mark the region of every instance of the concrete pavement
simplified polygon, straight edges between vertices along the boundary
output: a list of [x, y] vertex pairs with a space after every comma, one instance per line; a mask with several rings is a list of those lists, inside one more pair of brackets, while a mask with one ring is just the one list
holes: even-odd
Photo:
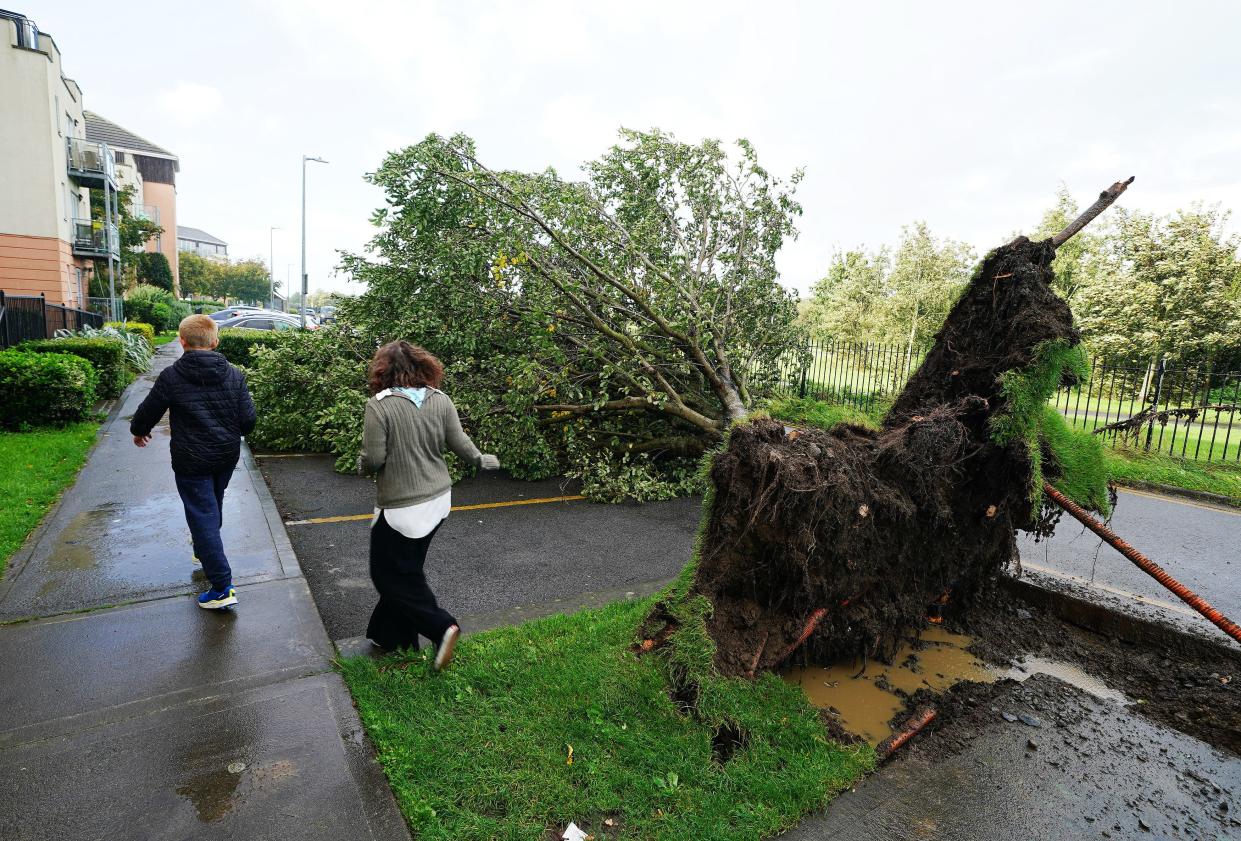
[[265, 485], [246, 450], [229, 488], [225, 512], [225, 541], [234, 567], [240, 604], [235, 613], [208, 613], [193, 602], [203, 582], [191, 561], [191, 548], [168, 460], [167, 420], [145, 450], [132, 446], [127, 422], [158, 372], [177, 357], [177, 345], [162, 348], [151, 371], [125, 393], [77, 481], [16, 558], [0, 591], [0, 758], [0, 838], [18, 840], [82, 838], [184, 839], [188, 838], [408, 839], [407, 830], [371, 752], [344, 684], [329, 666], [333, 652]]
[[[1241, 837], [1241, 759], [1127, 710], [1115, 702], [1101, 700], [1047, 675], [1034, 675], [1022, 684], [1004, 685], [992, 698], [981, 695], [974, 707], [932, 735], [923, 735], [902, 755], [833, 801], [823, 814], [810, 816], [781, 838], [791, 841], [916, 841], [942, 838], [957, 841], [1001, 841], [1097, 839], [1220, 839]], [[1038, 727], [1004, 720], [1003, 714], [1032, 716]]]

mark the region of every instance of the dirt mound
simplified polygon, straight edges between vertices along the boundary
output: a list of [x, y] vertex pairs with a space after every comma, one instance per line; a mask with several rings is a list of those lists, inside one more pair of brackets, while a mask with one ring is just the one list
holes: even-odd
[[[1070, 348], [1080, 341], [1068, 308], [1049, 288], [1054, 247], [1020, 238], [990, 254], [949, 315], [927, 359], [899, 397], [879, 433], [848, 425], [828, 431], [791, 431], [767, 418], [736, 427], [710, 473], [714, 491], [692, 593], [704, 596], [715, 606], [707, 627], [717, 646], [716, 667], [726, 675], [773, 667], [811, 630], [802, 651], [816, 661], [845, 656], [881, 657], [895, 648], [902, 630], [922, 622], [930, 604], [948, 593], [954, 602], [966, 602], [1014, 556], [1014, 528], [1034, 528], [1037, 518], [1031, 499], [1035, 470], [1027, 437], [996, 435], [995, 421], [1042, 405], [1036, 393], [1026, 406], [1013, 406], [1006, 374], [1022, 375], [1046, 365], [1048, 347]], [[1059, 366], [1046, 389], [1060, 385]]]

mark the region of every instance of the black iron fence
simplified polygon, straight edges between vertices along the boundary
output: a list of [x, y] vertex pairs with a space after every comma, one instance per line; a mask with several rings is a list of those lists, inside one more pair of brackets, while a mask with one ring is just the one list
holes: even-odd
[[[1180, 365], [1162, 359], [1140, 364], [1093, 361], [1085, 383], [1058, 391], [1051, 401], [1073, 427], [1092, 430], [1136, 418], [1127, 428], [1099, 433], [1135, 448], [1192, 460], [1241, 463], [1241, 371], [1216, 370], [1210, 365]], [[901, 344], [834, 342], [813, 342], [789, 354], [779, 363], [774, 390], [787, 394], [852, 405], [871, 412], [885, 411], [923, 360], [928, 348]]]
[[58, 330], [78, 331], [85, 325], [101, 329], [104, 323], [103, 315], [47, 302], [43, 296], [13, 296], [0, 291], [0, 348], [8, 348], [27, 340], [52, 338]]

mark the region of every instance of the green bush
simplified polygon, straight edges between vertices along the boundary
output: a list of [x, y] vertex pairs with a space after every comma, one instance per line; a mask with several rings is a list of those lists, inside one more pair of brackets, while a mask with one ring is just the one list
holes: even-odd
[[174, 278], [170, 264], [166, 256], [160, 252], [144, 252], [138, 255], [137, 275], [140, 283], [149, 284], [169, 291], [173, 291]]
[[[341, 329], [326, 328], [315, 332], [290, 332], [282, 335], [280, 341], [254, 344], [253, 368], [247, 378], [258, 410], [258, 424], [250, 438], [259, 445], [275, 449], [337, 453], [338, 469], [351, 470], [360, 450], [364, 410], [367, 399], [366, 370], [374, 346]], [[225, 331], [221, 333], [254, 333], [270, 335], [271, 331]]]
[[118, 330], [122, 330], [142, 336], [153, 348], [156, 334], [154, 326], [148, 323], [137, 321], [120, 322], [113, 321], [105, 323], [105, 328], [113, 328]]
[[231, 363], [248, 368], [254, 366], [254, 349], [261, 347], [268, 347], [280, 345], [290, 333], [271, 330], [260, 330], [244, 328], [226, 328], [219, 331], [219, 344], [216, 350], [224, 355]]
[[83, 358], [91, 365], [97, 376], [97, 396], [103, 398], [117, 397], [132, 379], [125, 355], [125, 342], [119, 337], [108, 337], [104, 336], [88, 337], [73, 336], [48, 340], [29, 341], [22, 344], [18, 349], [38, 353], [69, 354]]
[[190, 306], [176, 299], [171, 292], [151, 285], [139, 284], [125, 296], [125, 312], [138, 321], [150, 324], [157, 333], [175, 329], [182, 318], [190, 314]]
[[50, 425], [60, 426], [83, 419], [89, 415], [96, 399], [98, 376], [90, 363], [81, 357], [67, 353], [40, 353], [23, 350], [0, 350], [0, 428], [13, 429]]

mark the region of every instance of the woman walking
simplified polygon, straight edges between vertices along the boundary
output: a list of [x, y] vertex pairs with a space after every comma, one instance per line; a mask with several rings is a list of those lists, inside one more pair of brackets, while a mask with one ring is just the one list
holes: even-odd
[[368, 624], [367, 637], [380, 649], [418, 648], [420, 635], [432, 641], [436, 649], [434, 666], [438, 671], [450, 664], [460, 629], [455, 618], [440, 606], [426, 580], [423, 569], [429, 545], [451, 508], [451, 481], [442, 452], [449, 448], [468, 464], [491, 471], [499, 467], [497, 456], [482, 454], [463, 431], [456, 408], [447, 395], [437, 389], [444, 373], [440, 360], [422, 348], [401, 340], [382, 345], [375, 353], [369, 371], [370, 400], [366, 403], [363, 448], [359, 460], [362, 473], [377, 475], [377, 498], [370, 539], [370, 574], [380, 597]]

